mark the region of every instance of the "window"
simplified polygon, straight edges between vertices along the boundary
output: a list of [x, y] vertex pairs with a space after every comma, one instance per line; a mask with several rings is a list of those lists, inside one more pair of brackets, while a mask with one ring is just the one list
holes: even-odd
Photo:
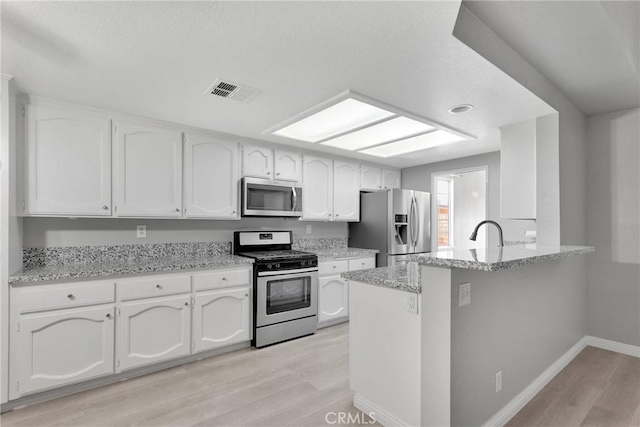
[[454, 245], [453, 238], [453, 202], [452, 204], [453, 199], [452, 195], [453, 191], [453, 184], [452, 179], [438, 178], [436, 179], [437, 213], [437, 242], [439, 248], [447, 247], [451, 247]]

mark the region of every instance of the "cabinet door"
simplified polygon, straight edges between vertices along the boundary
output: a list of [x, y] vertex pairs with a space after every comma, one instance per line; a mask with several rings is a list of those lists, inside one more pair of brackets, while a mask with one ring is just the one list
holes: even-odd
[[401, 188], [401, 175], [400, 171], [396, 170], [383, 169], [383, 188], [388, 189], [397, 188]]
[[322, 322], [339, 318], [348, 317], [348, 281], [337, 276], [331, 276], [329, 277], [319, 278], [319, 312], [318, 321]]
[[361, 190], [378, 190], [382, 188], [382, 171], [380, 168], [363, 165], [361, 167]]
[[243, 145], [243, 176], [248, 176], [273, 179], [273, 150], [269, 148], [247, 145]]
[[37, 104], [26, 106], [27, 134], [25, 188], [25, 215], [54, 215], [105, 216], [111, 215], [111, 145], [110, 120], [102, 116], [70, 108]]
[[19, 355], [18, 364], [19, 391], [20, 395], [80, 381], [114, 372], [114, 306], [97, 308], [89, 308], [62, 310], [21, 316], [17, 341]]
[[221, 347], [240, 342], [251, 340], [250, 303], [250, 287], [242, 287], [244, 288], [228, 289], [197, 293], [195, 299], [194, 316], [195, 352]]
[[182, 141], [182, 134], [179, 132], [128, 123], [117, 123], [115, 127], [116, 137], [116, 168], [117, 216], [142, 217], [181, 217]]
[[359, 165], [356, 163], [345, 162], [335, 160], [334, 163], [334, 178], [333, 199], [334, 221], [359, 221], [360, 204]]
[[303, 163], [303, 180], [304, 184], [303, 199], [303, 220], [318, 220], [329, 221], [333, 219], [333, 173], [332, 160], [311, 156], [305, 155]]
[[190, 294], [176, 297], [160, 298], [123, 304], [120, 313], [120, 361], [122, 370], [190, 354], [191, 343], [190, 336], [191, 324]]
[[301, 155], [298, 153], [280, 150], [275, 150], [275, 164], [274, 168], [275, 172], [275, 179], [280, 180], [287, 180], [299, 182], [302, 178], [302, 168]]
[[238, 219], [238, 188], [239, 177], [238, 143], [229, 141], [223, 141], [204, 136], [189, 134], [185, 146], [185, 213], [187, 217], [201, 218]]

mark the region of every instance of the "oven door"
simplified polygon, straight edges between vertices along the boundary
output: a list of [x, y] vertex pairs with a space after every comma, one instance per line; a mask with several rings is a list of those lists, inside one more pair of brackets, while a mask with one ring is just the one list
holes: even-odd
[[298, 217], [302, 215], [302, 188], [300, 184], [292, 182], [275, 181], [253, 178], [244, 178], [242, 186], [242, 216], [268, 216], [291, 217]]
[[256, 317], [256, 326], [260, 327], [302, 318], [317, 315], [317, 268], [310, 271], [298, 272], [266, 272], [262, 275], [258, 274], [257, 280]]

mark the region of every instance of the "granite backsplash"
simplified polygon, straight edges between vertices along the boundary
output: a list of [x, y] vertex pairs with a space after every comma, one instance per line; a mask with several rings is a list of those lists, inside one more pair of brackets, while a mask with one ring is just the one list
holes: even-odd
[[[228, 241], [215, 241], [213, 242], [178, 243], [141, 244], [91, 246], [49, 247], [23, 248], [23, 268], [64, 265], [73, 263], [78, 264], [107, 263], [121, 261], [142, 261], [160, 258], [209, 257], [230, 254], [232, 250], [232, 244]], [[312, 238], [295, 240], [292, 246], [294, 250], [309, 250], [347, 248], [347, 238]]]

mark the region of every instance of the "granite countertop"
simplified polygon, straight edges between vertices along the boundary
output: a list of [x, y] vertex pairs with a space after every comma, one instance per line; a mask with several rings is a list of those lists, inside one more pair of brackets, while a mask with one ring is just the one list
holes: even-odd
[[9, 284], [24, 284], [38, 282], [85, 278], [99, 278], [132, 274], [176, 271], [227, 266], [253, 264], [253, 259], [234, 255], [221, 254], [210, 256], [161, 257], [147, 260], [125, 261], [116, 261], [97, 263], [70, 263], [62, 265], [34, 266], [21, 269], [9, 277]]
[[[484, 249], [444, 251], [412, 256], [410, 258], [414, 263], [403, 265], [340, 273], [343, 278], [372, 285], [419, 293], [421, 292], [421, 285], [420, 281], [421, 269], [417, 265], [424, 265], [485, 271], [497, 271], [532, 264], [556, 260], [571, 256], [594, 252], [594, 247], [586, 246], [558, 246], [534, 244], [522, 245]], [[409, 270], [415, 267], [415, 271]]]
[[[341, 273], [341, 277], [346, 279], [373, 285], [391, 288], [409, 292], [421, 293], [420, 272], [420, 268], [415, 264], [412, 266], [402, 265], [347, 272]], [[415, 269], [410, 271], [411, 267]]]
[[544, 245], [535, 243], [530, 244], [478, 249], [472, 249], [434, 252], [410, 257], [410, 260], [422, 265], [489, 271], [496, 271], [533, 264], [561, 259], [574, 255], [585, 254], [596, 251], [594, 247], [584, 246]]
[[304, 251], [316, 254], [320, 258], [355, 258], [367, 256], [372, 256], [378, 253], [380, 251], [373, 249], [367, 249], [347, 247], [336, 247], [338, 248], [316, 249], [303, 249]]

